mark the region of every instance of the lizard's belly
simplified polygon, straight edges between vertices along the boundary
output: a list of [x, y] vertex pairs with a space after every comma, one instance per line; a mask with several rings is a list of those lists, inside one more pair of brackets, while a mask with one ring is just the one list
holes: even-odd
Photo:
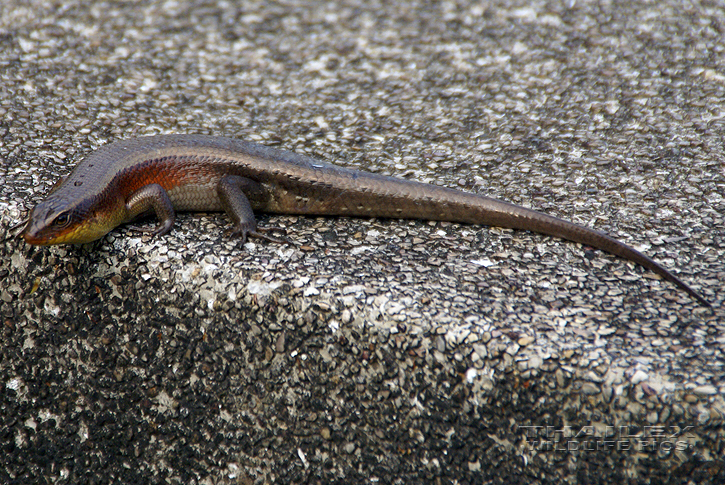
[[167, 192], [176, 211], [221, 211], [222, 207], [216, 187], [212, 182], [204, 184], [186, 184], [175, 187], [171, 189]]

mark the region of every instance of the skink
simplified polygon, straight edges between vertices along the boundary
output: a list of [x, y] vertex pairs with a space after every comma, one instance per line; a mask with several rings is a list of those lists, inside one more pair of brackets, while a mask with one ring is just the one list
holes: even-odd
[[652, 271], [681, 288], [703, 305], [710, 303], [677, 277], [649, 257], [604, 233], [526, 208], [488, 197], [447, 188], [344, 168], [298, 154], [225, 137], [196, 135], [162, 135], [118, 141], [104, 146], [90, 154], [33, 209], [22, 234], [27, 243], [37, 245], [91, 242], [103, 236], [119, 225], [130, 221], [145, 212], [153, 211], [160, 222], [151, 232], [162, 235], [172, 228], [176, 211], [225, 211], [233, 221], [234, 231], [244, 241], [249, 234], [257, 236], [254, 210], [273, 213], [423, 219], [487, 225], [532, 231], [588, 245], [632, 261]]

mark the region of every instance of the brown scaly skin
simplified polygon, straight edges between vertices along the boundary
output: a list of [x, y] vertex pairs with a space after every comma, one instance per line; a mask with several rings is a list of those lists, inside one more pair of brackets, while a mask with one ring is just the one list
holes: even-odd
[[706, 300], [685, 283], [647, 256], [603, 233], [526, 208], [480, 195], [432, 185], [343, 168], [301, 155], [224, 137], [196, 135], [164, 135], [119, 141], [105, 146], [90, 154], [32, 212], [22, 235], [29, 244], [39, 245], [83, 243], [98, 239], [116, 227], [149, 210], [155, 212], [161, 223], [152, 231], [157, 234], [167, 233], [173, 225], [175, 211], [226, 211], [234, 222], [235, 230], [244, 240], [248, 234], [257, 235], [253, 211], [292, 214], [383, 217], [434, 220], [497, 226], [536, 232], [589, 245], [637, 263], [678, 286], [702, 304], [711, 306]]

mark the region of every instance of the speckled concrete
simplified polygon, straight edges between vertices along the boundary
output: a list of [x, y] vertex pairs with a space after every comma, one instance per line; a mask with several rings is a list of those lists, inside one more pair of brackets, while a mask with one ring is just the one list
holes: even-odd
[[0, 222], [3, 236], [88, 151], [116, 139], [159, 133], [208, 133], [249, 139], [349, 166], [492, 195], [604, 230], [651, 255], [702, 292], [715, 308], [702, 308], [671, 285], [633, 265], [589, 248], [525, 232], [428, 222], [259, 215], [260, 225], [277, 228], [293, 245], [254, 240], [242, 247], [224, 234], [230, 224], [222, 214], [180, 215], [172, 233], [152, 240], [119, 228], [100, 242], [82, 247], [31, 248], [10, 236], [0, 244], [0, 483], [172, 483], [195, 484], [336, 483], [725, 483], [724, 401], [725, 293], [725, 80], [724, 5], [712, 2], [383, 2], [146, 2], [10, 1], [0, 4]]

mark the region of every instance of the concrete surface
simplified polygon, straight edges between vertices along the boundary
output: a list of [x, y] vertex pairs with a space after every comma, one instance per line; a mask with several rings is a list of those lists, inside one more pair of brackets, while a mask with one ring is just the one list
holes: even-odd
[[708, 310], [647, 271], [596, 250], [526, 232], [416, 221], [259, 216], [260, 225], [278, 228], [295, 246], [255, 241], [242, 247], [224, 235], [230, 223], [220, 214], [182, 214], [171, 234], [151, 240], [120, 228], [98, 243], [79, 247], [32, 248], [10, 237], [0, 245], [0, 483], [433, 483], [723, 483], [725, 236], [725, 80], [724, 5], [720, 2], [276, 2], [188, 1], [115, 2], [10, 0], [0, 5], [0, 200], [2, 236], [87, 152], [115, 139], [159, 133], [206, 133], [250, 139], [345, 165], [491, 195], [601, 229], [646, 252], [701, 291], [715, 306]]

